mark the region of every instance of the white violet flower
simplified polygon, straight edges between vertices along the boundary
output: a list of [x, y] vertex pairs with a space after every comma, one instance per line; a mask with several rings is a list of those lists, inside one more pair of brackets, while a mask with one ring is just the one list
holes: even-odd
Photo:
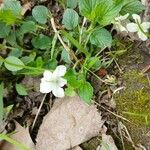
[[122, 32], [124, 31], [129, 32], [127, 30], [123, 25], [123, 21], [127, 19], [129, 15], [129, 13], [127, 13], [127, 14], [122, 16], [116, 17], [114, 23], [113, 21], [114, 27], [114, 28]]
[[65, 93], [64, 95], [64, 89], [62, 88], [66, 83], [67, 85], [67, 80], [63, 78], [61, 78], [65, 75], [66, 71], [66, 67], [62, 65], [58, 66], [57, 66], [55, 70], [52, 72], [48, 70], [45, 70], [43, 74], [43, 78], [41, 79], [40, 88], [40, 92], [43, 93], [48, 93], [52, 91], [52, 92], [54, 95], [54, 96], [62, 98], [60, 97], [64, 97]]
[[133, 14], [132, 16], [135, 21], [135, 23], [129, 23], [127, 24], [127, 28], [129, 32], [137, 32], [138, 36], [142, 41], [146, 41], [148, 39], [146, 35], [144, 34], [147, 33], [149, 28], [150, 28], [150, 22], [143, 22], [142, 24], [140, 16], [136, 14]]

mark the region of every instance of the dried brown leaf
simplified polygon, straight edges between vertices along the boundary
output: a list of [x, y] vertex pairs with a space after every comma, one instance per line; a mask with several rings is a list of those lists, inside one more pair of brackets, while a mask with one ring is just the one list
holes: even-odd
[[53, 107], [50, 112], [46, 115], [40, 128], [37, 137], [37, 141], [36, 150], [65, 150], [76, 146], [98, 135], [104, 122], [101, 119], [101, 114], [99, 113], [94, 105], [90, 105], [90, 106], [85, 103], [77, 96], [75, 97], [66, 97], [62, 99], [57, 99], [55, 102]]
[[[14, 134], [10, 136], [12, 139], [20, 143], [24, 144], [24, 145], [32, 150], [33, 150], [35, 149], [34, 144], [32, 141], [32, 140], [29, 133], [28, 129], [23, 128], [19, 123], [15, 122], [16, 126], [16, 129]], [[12, 144], [5, 141], [0, 145], [1, 150], [19, 150], [16, 146]]]
[[31, 7], [31, 2], [27, 2], [29, 3], [24, 4], [22, 10], [21, 15], [23, 15], [29, 10], [31, 10], [32, 5]]

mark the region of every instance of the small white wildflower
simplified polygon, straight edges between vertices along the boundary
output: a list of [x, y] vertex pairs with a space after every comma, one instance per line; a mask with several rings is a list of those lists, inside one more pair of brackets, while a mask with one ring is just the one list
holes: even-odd
[[129, 15], [129, 13], [125, 14], [127, 15], [116, 17], [114, 23], [113, 21], [114, 27], [114, 28], [122, 32], [124, 31], [129, 32], [127, 30], [123, 25], [123, 21], [127, 19]]
[[64, 89], [62, 88], [66, 83], [67, 85], [67, 80], [63, 78], [61, 78], [65, 75], [66, 71], [66, 67], [62, 65], [59, 66], [57, 66], [57, 68], [53, 71], [55, 72], [53, 72], [46, 70], [45, 71], [43, 74], [43, 78], [41, 79], [40, 90], [41, 93], [48, 93], [52, 91], [52, 92], [54, 95], [54, 96], [62, 98], [60, 97], [64, 97], [65, 93], [64, 95]]
[[150, 22], [143, 22], [142, 24], [140, 16], [136, 14], [133, 14], [132, 16], [135, 21], [135, 23], [131, 23], [127, 24], [127, 28], [129, 32], [137, 32], [138, 36], [142, 41], [146, 41], [148, 39], [146, 35], [144, 34], [147, 33], [149, 28], [150, 28]]

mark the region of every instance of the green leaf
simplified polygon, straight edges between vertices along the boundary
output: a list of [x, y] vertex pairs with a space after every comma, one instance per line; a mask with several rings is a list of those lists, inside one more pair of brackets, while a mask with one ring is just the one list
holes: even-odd
[[58, 61], [57, 60], [53, 58], [54, 59], [49, 59], [49, 60], [44, 62], [46, 62], [45, 68], [50, 70], [54, 70], [57, 66], [58, 65]]
[[16, 87], [15, 85], [17, 93], [22, 96], [23, 96], [27, 95], [27, 92], [25, 88], [22, 84], [16, 84]]
[[77, 12], [72, 9], [66, 9], [63, 15], [63, 19], [62, 22], [64, 25], [66, 29], [71, 30], [77, 26], [79, 21], [79, 17], [77, 13]]
[[38, 68], [42, 68], [44, 64], [42, 57], [39, 56], [39, 58], [38, 56], [35, 62], [36, 62], [36, 67]]
[[135, 12], [135, 14], [139, 13], [145, 9], [145, 6], [138, 0], [125, 0], [124, 5], [121, 11], [121, 14], [124, 15], [127, 13], [134, 14]]
[[18, 58], [19, 57], [22, 55], [22, 51], [16, 48], [17, 49], [12, 49], [9, 54], [8, 56], [14, 56]]
[[12, 47], [17, 46], [15, 47], [19, 46], [17, 44], [17, 40], [15, 39], [17, 39], [16, 35], [16, 31], [11, 30], [9, 34], [6, 38], [7, 43], [9, 43]]
[[21, 16], [22, 7], [19, 1], [15, 0], [5, 0], [4, 3], [3, 11], [4, 10], [11, 10], [13, 14], [17, 16], [17, 17], [20, 16]]
[[119, 11], [120, 12], [123, 5], [123, 1], [120, 1], [120, 0], [116, 3], [112, 2], [109, 0], [101, 0], [101, 2], [96, 8], [94, 12], [94, 13], [96, 16], [95, 18], [98, 23], [103, 26], [105, 26], [111, 23], [112, 20], [119, 15]]
[[4, 90], [4, 86], [3, 81], [0, 85], [0, 123], [2, 123], [4, 113], [3, 100]]
[[12, 56], [8, 56], [4, 61], [4, 64], [6, 68], [10, 71], [18, 71], [24, 68], [24, 64], [21, 60], [16, 57]]
[[67, 96], [71, 96], [71, 97], [76, 95], [76, 92], [75, 92], [73, 87], [69, 86], [65, 89], [65, 95]]
[[0, 11], [0, 20], [6, 23], [6, 24], [13, 25], [13, 24], [18, 23], [19, 19], [21, 19], [22, 16], [21, 15], [22, 8], [20, 2], [15, 0], [5, 0], [4, 2], [4, 6]]
[[61, 59], [65, 62], [69, 64], [71, 63], [71, 59], [69, 53], [64, 49], [63, 48], [61, 55]]
[[32, 11], [32, 15], [37, 22], [41, 24], [43, 24], [47, 23], [47, 21], [49, 13], [48, 9], [44, 6], [40, 5], [39, 6], [35, 6]]
[[85, 81], [84, 80], [79, 88], [79, 94], [80, 96], [86, 103], [90, 104], [91, 102], [91, 101], [93, 94], [93, 88], [89, 82]]
[[95, 18], [95, 14], [93, 14], [93, 12], [96, 8], [97, 6], [100, 2], [100, 0], [79, 0], [79, 5], [80, 13], [84, 16], [88, 18], [89, 20], [93, 20]]
[[101, 62], [99, 57], [91, 57], [87, 59], [86, 64], [87, 65], [85, 65], [87, 69], [91, 69], [92, 67], [92, 70], [96, 70], [100, 68], [101, 66]]
[[26, 21], [28, 22], [23, 22], [23, 23], [20, 29], [22, 34], [24, 34], [30, 32], [36, 32], [37, 29], [36, 26], [35, 22], [31, 21]]
[[4, 38], [9, 35], [11, 28], [11, 27], [2, 22], [0, 22], [0, 38]]
[[18, 18], [13, 14], [11, 10], [2, 10], [4, 11], [0, 11], [0, 20], [8, 25], [12, 25], [18, 22]]
[[32, 41], [31, 41], [33, 46], [38, 49], [45, 50], [50, 48], [51, 46], [51, 39], [49, 37], [42, 34], [39, 35], [39, 36], [32, 39]]
[[0, 67], [1, 67], [4, 61], [4, 60], [0, 55]]
[[114, 19], [119, 13], [120, 12], [123, 5], [123, 1], [121, 0], [116, 1], [116, 2], [113, 0], [79, 0], [79, 6], [81, 14], [90, 20], [90, 21], [97, 22], [103, 26], [105, 26], [111, 23], [112, 19]]
[[102, 28], [97, 28], [97, 30], [96, 28], [92, 34], [91, 33], [90, 40], [91, 44], [96, 45], [98, 47], [102, 48], [106, 47], [110, 47], [112, 43], [112, 36], [111, 35], [106, 29]]
[[78, 75], [73, 69], [69, 69], [65, 75], [65, 79], [67, 79], [67, 81], [68, 85], [69, 85], [75, 89], [79, 88], [81, 84], [81, 80], [78, 79]]
[[79, 0], [67, 0], [67, 7], [72, 8], [73, 9], [77, 7], [78, 1]]
[[25, 56], [21, 58], [21, 61], [25, 64], [27, 65], [28, 64], [34, 61], [35, 57], [36, 57], [36, 53], [34, 52], [32, 52], [29, 56]]

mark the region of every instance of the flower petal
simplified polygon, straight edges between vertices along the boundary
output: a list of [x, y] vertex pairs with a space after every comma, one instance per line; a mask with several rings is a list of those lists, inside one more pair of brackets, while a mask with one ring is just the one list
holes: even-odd
[[45, 70], [43, 74], [43, 76], [44, 80], [45, 80], [49, 81], [52, 77], [52, 72], [48, 70]]
[[135, 14], [132, 15], [132, 16], [136, 23], [138, 20], [139, 25], [141, 23], [141, 19], [139, 15]]
[[63, 65], [59, 65], [61, 66], [57, 66], [57, 67], [53, 73], [53, 76], [58, 77], [64, 76], [66, 72], [66, 67]]
[[52, 90], [52, 94], [53, 93], [55, 97], [57, 97], [61, 98], [65, 96], [64, 91], [64, 89], [60, 87], [57, 87], [57, 86]]
[[144, 22], [141, 24], [141, 28], [142, 28], [144, 32], [148, 32], [148, 30], [150, 27], [150, 22]]
[[121, 23], [117, 22], [114, 24], [114, 28], [117, 30], [118, 30], [122, 32], [124, 31], [129, 32], [127, 30]]
[[127, 26], [126, 26], [128, 31], [131, 32], [137, 32], [139, 29], [138, 25], [134, 23], [128, 23]]
[[43, 93], [48, 93], [52, 91], [52, 87], [50, 83], [45, 81], [41, 80], [40, 87], [40, 92]]
[[58, 84], [61, 88], [62, 87], [66, 84], [67, 84], [67, 80], [63, 78], [60, 77], [58, 80]]
[[127, 14], [126, 14], [122, 16], [116, 17], [115, 20], [118, 21], [122, 21], [128, 18], [129, 14], [128, 12]]
[[138, 35], [139, 37], [142, 41], [146, 41], [148, 39], [146, 35], [141, 31], [138, 31]]

